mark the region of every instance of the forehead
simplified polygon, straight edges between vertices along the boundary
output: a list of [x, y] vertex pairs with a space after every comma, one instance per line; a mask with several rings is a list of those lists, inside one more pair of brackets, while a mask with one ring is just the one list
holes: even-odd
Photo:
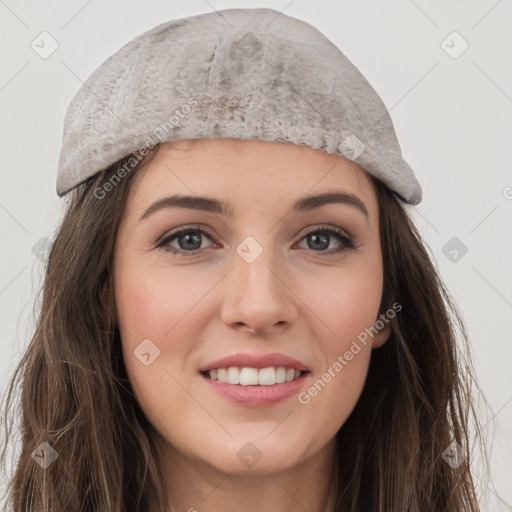
[[185, 140], [161, 144], [153, 159], [139, 170], [132, 183], [127, 205], [130, 210], [139, 210], [150, 201], [171, 193], [221, 196], [236, 206], [235, 211], [240, 208], [256, 208], [260, 205], [274, 205], [278, 202], [285, 206], [293, 200], [305, 195], [335, 190], [356, 195], [363, 201], [371, 218], [377, 215], [378, 207], [376, 195], [369, 176], [360, 166], [341, 156], [329, 154], [309, 147], [286, 143], [231, 139], [203, 139], [199, 140]]

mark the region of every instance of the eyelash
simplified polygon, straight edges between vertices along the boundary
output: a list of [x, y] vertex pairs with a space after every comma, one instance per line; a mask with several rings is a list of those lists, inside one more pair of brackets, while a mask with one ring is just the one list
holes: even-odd
[[[360, 247], [354, 241], [341, 230], [336, 228], [320, 226], [304, 234], [301, 240], [314, 233], [323, 233], [335, 236], [341, 244], [339, 248], [328, 251], [310, 251], [320, 253], [328, 256], [351, 251], [355, 251]], [[198, 227], [181, 227], [169, 233], [157, 244], [156, 248], [159, 248], [168, 253], [189, 256], [197, 255], [202, 249], [198, 249], [191, 251], [186, 251], [165, 246], [181, 235], [191, 233], [200, 233], [205, 235], [213, 241], [216, 240], [208, 232]]]

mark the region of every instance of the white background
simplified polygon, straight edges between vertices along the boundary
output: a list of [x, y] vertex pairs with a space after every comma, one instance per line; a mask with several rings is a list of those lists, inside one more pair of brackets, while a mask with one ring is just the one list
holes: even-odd
[[[512, 235], [512, 0], [442, 1], [423, 0], [293, 1], [108, 1], [104, 0], [28, 1], [0, 0], [0, 134], [1, 154], [0, 223], [2, 248], [0, 258], [0, 384], [2, 392], [29, 339], [34, 325], [34, 303], [40, 287], [44, 263], [31, 252], [34, 245], [44, 237], [52, 239], [63, 213], [63, 200], [56, 196], [55, 183], [65, 109], [82, 82], [106, 59], [130, 39], [168, 20], [229, 8], [246, 7], [269, 7], [309, 22], [333, 41], [361, 71], [382, 97], [391, 114], [405, 159], [410, 163], [423, 187], [423, 200], [411, 213], [466, 321], [478, 382], [492, 409], [482, 408], [481, 416], [491, 447], [492, 484], [485, 509], [494, 512], [512, 510], [512, 371]], [[51, 56], [44, 60], [30, 46], [43, 30], [49, 32], [60, 46]], [[467, 50], [455, 60], [447, 54], [440, 43], [455, 30], [470, 44]], [[444, 245], [456, 236], [469, 251], [455, 263], [442, 253]], [[448, 40], [456, 51], [461, 42]]]

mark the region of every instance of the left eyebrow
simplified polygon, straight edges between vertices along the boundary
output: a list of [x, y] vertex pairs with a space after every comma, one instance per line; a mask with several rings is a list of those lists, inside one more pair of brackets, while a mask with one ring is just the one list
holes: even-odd
[[317, 195], [307, 196], [295, 202], [291, 209], [295, 212], [306, 212], [328, 204], [345, 204], [354, 208], [361, 212], [366, 217], [366, 221], [369, 222], [369, 214], [365, 205], [361, 199], [355, 195], [350, 193], [333, 191], [335, 192], [325, 192]]
[[[232, 217], [236, 208], [230, 203], [224, 202], [209, 197], [178, 195], [174, 195], [160, 199], [147, 208], [138, 221], [146, 219], [161, 209], [172, 208], [182, 208], [198, 210], [219, 214]], [[369, 219], [369, 212], [362, 200], [358, 197], [352, 194], [345, 192], [325, 192], [317, 195], [307, 196], [298, 200], [292, 205], [291, 210], [298, 213], [310, 211], [321, 207], [328, 204], [345, 204], [359, 210], [366, 218], [367, 223]]]

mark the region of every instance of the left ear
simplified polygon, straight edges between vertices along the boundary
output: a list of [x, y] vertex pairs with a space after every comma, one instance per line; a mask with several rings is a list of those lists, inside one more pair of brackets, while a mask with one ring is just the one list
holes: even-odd
[[388, 340], [390, 336], [392, 331], [391, 326], [388, 322], [372, 339], [372, 348], [380, 348]]

